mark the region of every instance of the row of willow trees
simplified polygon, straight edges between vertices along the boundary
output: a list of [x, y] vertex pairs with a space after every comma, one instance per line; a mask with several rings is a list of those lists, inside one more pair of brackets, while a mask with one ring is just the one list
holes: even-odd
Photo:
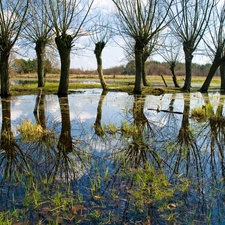
[[[147, 81], [145, 75], [144, 66], [147, 59], [162, 46], [160, 53], [170, 64], [171, 69], [173, 72], [179, 55], [176, 50], [182, 46], [185, 58], [185, 70], [186, 76], [183, 90], [190, 90], [192, 75], [192, 61], [194, 54], [198, 47], [200, 42], [204, 42], [212, 59], [212, 64], [207, 77], [200, 91], [207, 91], [216, 70], [220, 67], [221, 71], [221, 88], [225, 88], [224, 70], [225, 66], [224, 46], [225, 44], [224, 26], [225, 16], [225, 3], [218, 0], [155, 0], [151, 1], [139, 0], [111, 0], [115, 8], [112, 14], [101, 12], [97, 6], [98, 0], [25, 0], [4, 0], [0, 2], [0, 50], [1, 96], [6, 97], [10, 95], [9, 80], [9, 56], [15, 43], [20, 40], [27, 45], [31, 43], [36, 52], [38, 64], [38, 87], [44, 86], [44, 59], [47, 46], [55, 45], [59, 53], [61, 64], [61, 72], [58, 90], [58, 95], [61, 96], [67, 95], [68, 91], [70, 62], [71, 51], [77, 44], [78, 39], [85, 36], [90, 36], [95, 45], [94, 51], [97, 61], [97, 68], [103, 89], [107, 89], [102, 70], [102, 51], [113, 34], [121, 36], [125, 42], [129, 53], [135, 60], [136, 73], [135, 80], [134, 93], [139, 95], [142, 91], [142, 85], [147, 85]], [[175, 73], [172, 72], [175, 86], [177, 86]], [[111, 22], [109, 18], [115, 18]]]

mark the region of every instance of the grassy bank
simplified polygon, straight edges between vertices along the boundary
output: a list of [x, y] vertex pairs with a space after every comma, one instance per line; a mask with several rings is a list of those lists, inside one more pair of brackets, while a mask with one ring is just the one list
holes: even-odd
[[[37, 78], [35, 74], [30, 74], [26, 76], [24, 75], [15, 76], [10, 79], [15, 84], [11, 84], [10, 88], [12, 95], [25, 94], [36, 94], [38, 89]], [[171, 76], [164, 76], [165, 82], [163, 81], [161, 76], [154, 75], [156, 76], [148, 76], [149, 87], [143, 87], [143, 94], [161, 94], [157, 92], [164, 92], [162, 93], [181, 92], [180, 88], [174, 88], [173, 82]], [[70, 77], [69, 90], [74, 90], [88, 88], [101, 88], [101, 86], [97, 75], [71, 75]], [[118, 75], [114, 78], [113, 76], [105, 76], [107, 82], [110, 90], [113, 91], [132, 92], [134, 87], [135, 77], [133, 76], [126, 76]], [[55, 74], [51, 74], [47, 76], [45, 85], [42, 89], [45, 94], [56, 94], [58, 89], [59, 75]], [[196, 91], [200, 88], [204, 81], [205, 77], [194, 76], [192, 80], [192, 84], [194, 84], [191, 91]], [[218, 88], [220, 87], [220, 77], [215, 77], [212, 82], [212, 86]], [[184, 81], [184, 77], [178, 77], [178, 82], [182, 88]], [[22, 83], [16, 84], [18, 80]]]

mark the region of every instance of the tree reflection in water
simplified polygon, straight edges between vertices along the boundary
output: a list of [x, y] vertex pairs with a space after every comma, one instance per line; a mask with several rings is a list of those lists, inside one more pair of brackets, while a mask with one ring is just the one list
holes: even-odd
[[39, 93], [41, 94], [37, 96], [36, 103], [37, 109], [34, 110], [34, 114], [36, 121], [36, 123], [41, 125], [44, 128], [42, 129], [46, 129], [46, 123], [45, 106], [45, 95], [41, 93]]
[[11, 106], [10, 97], [6, 99], [2, 99], [2, 126], [1, 135], [0, 156], [0, 160], [1, 176], [0, 174], [1, 181], [1, 185], [7, 184], [4, 189], [3, 193], [7, 194], [2, 196], [1, 197], [1, 205], [0, 209], [2, 210], [2, 207], [8, 207], [10, 208], [13, 204], [11, 200], [15, 196], [18, 198], [19, 193], [17, 193], [17, 189], [15, 184], [21, 180], [18, 176], [18, 173], [26, 173], [29, 167], [24, 153], [17, 142], [16, 138], [13, 135], [11, 128]]
[[109, 91], [103, 90], [101, 94], [97, 109], [97, 114], [96, 119], [94, 125], [95, 133], [99, 136], [103, 136], [104, 134], [104, 132], [101, 124], [102, 112], [102, 107], [104, 100], [104, 99], [106, 96], [108, 92]]
[[[146, 103], [147, 96], [133, 96], [131, 105], [132, 110], [128, 110], [129, 116], [124, 116], [121, 125], [116, 124], [115, 132], [107, 132], [103, 108], [109, 107], [105, 103], [107, 93], [103, 92], [98, 103], [95, 120], [91, 125], [94, 129], [90, 131], [89, 127], [75, 132], [77, 121], [71, 120], [69, 97], [62, 97], [58, 98], [61, 122], [53, 121], [49, 124], [46, 115], [46, 96], [42, 95], [40, 101], [38, 111], [35, 115], [36, 121], [43, 129], [43, 134], [25, 143], [21, 133], [14, 136], [11, 127], [10, 100], [2, 100], [1, 162], [1, 202], [7, 209], [19, 207], [26, 219], [38, 222], [50, 223], [55, 214], [64, 220], [60, 223], [69, 224], [75, 224], [79, 222], [83, 224], [97, 224], [101, 222], [111, 224], [138, 223], [145, 224], [188, 224], [189, 221], [200, 224], [222, 224], [224, 220], [224, 196], [225, 166], [224, 162], [225, 122], [222, 96], [218, 108], [214, 107], [203, 121], [199, 122], [190, 117], [191, 112], [190, 101], [185, 98], [183, 111], [177, 118], [173, 108], [177, 100], [172, 94], [167, 110], [149, 113]], [[210, 104], [208, 96], [205, 100], [205, 104]], [[13, 201], [12, 190], [15, 197]], [[7, 192], [7, 197], [2, 196]]]
[[59, 97], [61, 116], [62, 121], [61, 122], [61, 131], [57, 147], [58, 150], [55, 155], [55, 163], [54, 161], [55, 166], [54, 171], [53, 180], [58, 179], [64, 181], [65, 181], [68, 185], [71, 180], [76, 180], [80, 178], [87, 170], [88, 166], [86, 162], [85, 152], [84, 152], [79, 148], [78, 143], [81, 141], [72, 139], [71, 132], [71, 124], [68, 97]]
[[136, 95], [134, 96], [133, 111], [133, 125], [130, 126], [133, 127], [133, 131], [131, 133], [131, 140], [129, 140], [129, 144], [128, 145], [124, 150], [127, 163], [129, 163], [131, 167], [136, 168], [147, 163], [148, 157], [149, 152], [151, 155], [155, 160], [158, 164], [159, 167], [160, 165], [157, 161], [157, 154], [153, 151], [151, 150], [151, 146], [150, 144], [152, 136], [154, 136], [154, 133], [144, 113], [144, 108], [146, 96], [142, 96]]
[[[222, 125], [223, 116], [221, 113], [221, 104], [217, 107], [217, 112], [220, 111], [220, 115], [217, 117], [213, 115], [212, 106], [202, 106], [209, 111], [205, 113], [207, 117], [203, 122], [200, 122], [190, 119], [190, 100], [184, 99], [184, 111], [181, 126], [177, 138], [171, 142], [170, 141], [169, 155], [167, 161], [170, 161], [170, 167], [173, 168], [171, 179], [178, 179], [175, 177], [183, 177], [189, 181], [189, 187], [187, 193], [183, 196], [185, 200], [183, 204], [183, 208], [184, 214], [181, 212], [182, 217], [188, 219], [188, 218], [192, 221], [200, 221], [204, 224], [208, 224], [210, 220], [214, 224], [219, 224], [225, 219], [220, 216], [221, 212], [218, 212], [222, 203], [220, 197], [223, 196], [222, 191], [224, 184], [224, 168], [223, 153], [224, 147], [220, 148], [224, 145], [224, 132], [218, 128]], [[195, 207], [195, 212], [191, 213], [188, 209], [193, 208]], [[220, 141], [216, 141], [221, 136], [221, 132], [223, 133], [223, 137]], [[212, 195], [216, 196], [216, 198], [210, 197]], [[206, 100], [205, 103], [210, 104]]]

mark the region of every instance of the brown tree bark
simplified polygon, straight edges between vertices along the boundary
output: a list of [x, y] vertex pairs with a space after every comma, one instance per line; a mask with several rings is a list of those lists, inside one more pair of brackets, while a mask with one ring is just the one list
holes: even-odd
[[212, 79], [216, 72], [222, 61], [224, 61], [225, 57], [224, 56], [221, 60], [221, 52], [219, 49], [216, 54], [214, 59], [207, 76], [206, 79], [203, 84], [201, 88], [200, 87], [200, 92], [205, 93], [203, 92], [207, 92]]
[[225, 61], [222, 61], [220, 65], [220, 69], [221, 83], [221, 90], [225, 91]]
[[145, 64], [147, 60], [150, 55], [149, 52], [145, 51], [144, 50], [142, 57], [142, 81], [144, 86], [149, 86], [149, 83], [148, 85], [145, 69]]
[[58, 90], [58, 96], [67, 96], [68, 92], [69, 79], [70, 61], [70, 55], [72, 46], [72, 42], [73, 40], [71, 36], [66, 34], [62, 34], [61, 36], [57, 36], [55, 39], [56, 44], [58, 49], [61, 61], [61, 69], [60, 80]]
[[38, 81], [38, 87], [43, 87], [45, 86], [44, 77], [44, 62], [45, 50], [46, 42], [41, 39], [40, 39], [36, 41], [36, 47], [35, 47], [37, 58], [37, 65]]
[[6, 1], [0, 1], [0, 27], [1, 25], [0, 34], [0, 65], [1, 87], [1, 95], [2, 97], [6, 97], [10, 96], [9, 83], [9, 56], [12, 48], [19, 36], [21, 30], [24, 23], [26, 14], [28, 9], [29, 1], [22, 1], [8, 0]]
[[135, 81], [134, 94], [141, 94], [142, 92], [142, 81], [143, 65], [143, 45], [140, 41], [136, 41], [135, 48], [135, 60], [136, 70]]
[[185, 55], [185, 69], [186, 73], [185, 77], [185, 81], [184, 85], [182, 89], [186, 91], [190, 91], [191, 86], [192, 74], [192, 64], [193, 54], [192, 56], [193, 51], [191, 46], [188, 42], [184, 42], [183, 45], [183, 47]]
[[105, 42], [103, 41], [99, 41], [99, 42], [95, 44], [95, 48], [94, 52], [96, 57], [97, 63], [97, 69], [101, 85], [103, 90], [107, 90], [107, 84], [104, 78], [102, 67], [102, 50], [103, 50], [105, 46]]
[[177, 81], [177, 78], [175, 72], [176, 63], [175, 62], [171, 62], [170, 64], [170, 68], [172, 75], [173, 82], [175, 87], [179, 88], [180, 87]]
[[1, 72], [0, 70], [1, 78], [1, 97], [6, 97], [10, 96], [9, 81], [9, 56], [11, 47], [7, 48], [5, 48], [0, 51], [0, 66]]

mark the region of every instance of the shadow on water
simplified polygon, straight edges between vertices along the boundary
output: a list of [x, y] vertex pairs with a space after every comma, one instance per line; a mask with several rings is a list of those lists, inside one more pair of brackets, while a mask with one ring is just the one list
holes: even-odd
[[[161, 96], [130, 96], [124, 93], [116, 93], [104, 92], [96, 89], [92, 91], [77, 92], [66, 97], [60, 97], [53, 95], [23, 96], [1, 100], [1, 120], [0, 177], [1, 181], [0, 192], [0, 224], [126, 224], [225, 224], [224, 192], [225, 170], [224, 148], [225, 137], [224, 96], [216, 93], [210, 95], [192, 94], [169, 94]], [[194, 109], [203, 112], [203, 117], [194, 117]]]

